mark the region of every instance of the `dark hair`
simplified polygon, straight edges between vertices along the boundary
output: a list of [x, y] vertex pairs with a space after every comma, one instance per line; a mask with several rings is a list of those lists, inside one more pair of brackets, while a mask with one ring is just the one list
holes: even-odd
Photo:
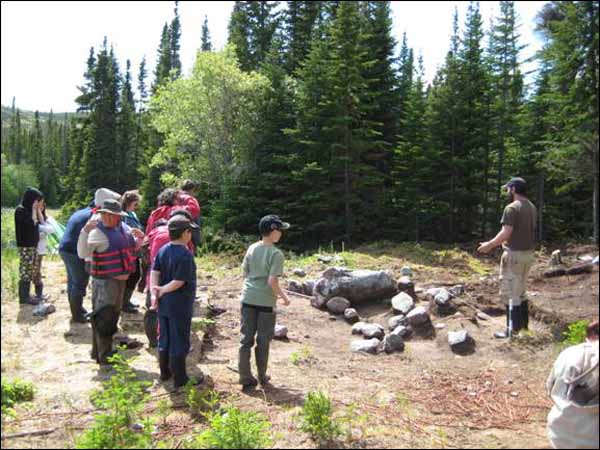
[[185, 228], [183, 229], [169, 230], [169, 236], [171, 241], [180, 239], [185, 231], [186, 231], [190, 228]]
[[181, 185], [181, 190], [186, 191], [192, 191], [199, 188], [201, 184], [197, 181], [192, 180], [188, 179], [184, 179]]
[[600, 336], [600, 321], [596, 320], [594, 321], [588, 325], [587, 330], [587, 338], [590, 339], [598, 339]]
[[160, 226], [167, 225], [168, 221], [164, 218], [161, 218], [154, 222], [152, 229], [158, 228]]
[[178, 191], [172, 188], [167, 188], [158, 195], [157, 200], [158, 206], [174, 206], [177, 199]]
[[175, 217], [173, 216], [181, 215], [187, 218], [191, 221], [192, 219], [190, 212], [184, 208], [182, 208], [172, 209], [169, 215], [170, 218]]
[[123, 211], [127, 211], [128, 207], [134, 202], [139, 202], [141, 199], [141, 197], [138, 190], [130, 190], [132, 191], [127, 191], [122, 195], [121, 200], [121, 206], [123, 210]]

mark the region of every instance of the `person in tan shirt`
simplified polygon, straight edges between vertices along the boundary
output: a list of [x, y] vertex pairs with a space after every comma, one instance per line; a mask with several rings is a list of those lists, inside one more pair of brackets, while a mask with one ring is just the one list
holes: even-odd
[[529, 315], [529, 304], [526, 294], [526, 280], [535, 258], [534, 253], [537, 219], [537, 209], [530, 200], [526, 197], [527, 187], [526, 181], [521, 178], [512, 178], [507, 184], [503, 186], [512, 201], [505, 207], [501, 222], [502, 228], [495, 238], [480, 245], [478, 251], [482, 253], [488, 253], [495, 248], [502, 245], [504, 250], [500, 265], [500, 296], [506, 307], [507, 326], [506, 330], [495, 333], [496, 338], [507, 338], [523, 329], [528, 329]]

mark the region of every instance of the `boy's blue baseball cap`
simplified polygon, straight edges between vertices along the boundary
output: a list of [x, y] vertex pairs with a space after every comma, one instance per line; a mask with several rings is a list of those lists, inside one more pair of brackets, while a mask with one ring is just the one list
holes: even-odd
[[262, 218], [259, 223], [259, 232], [262, 234], [269, 233], [274, 230], [285, 230], [290, 228], [290, 224], [281, 220], [277, 215], [267, 215]]

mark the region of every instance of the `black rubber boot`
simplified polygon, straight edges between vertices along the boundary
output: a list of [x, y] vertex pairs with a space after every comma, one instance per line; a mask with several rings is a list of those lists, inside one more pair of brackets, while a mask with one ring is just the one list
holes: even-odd
[[30, 292], [31, 282], [27, 281], [19, 281], [19, 304], [25, 304], [36, 305], [40, 303], [38, 299], [30, 296]]
[[177, 388], [185, 385], [189, 380], [186, 370], [186, 356], [176, 356], [174, 357], [170, 357], [169, 361], [170, 363], [170, 369], [173, 375], [174, 381], [174, 387]]
[[38, 283], [40, 284], [35, 284], [35, 288], [36, 298], [37, 298], [41, 301], [39, 302], [45, 301], [49, 299], [49, 296], [43, 294], [44, 284], [42, 283]]
[[82, 306], [83, 300], [83, 296], [79, 295], [76, 296], [72, 295], [68, 299], [72, 317], [71, 320], [72, 322], [81, 323], [86, 323], [90, 321], [86, 316], [87, 312]]
[[122, 311], [128, 313], [132, 314], [136, 314], [139, 312], [136, 306], [137, 305], [132, 304], [131, 301], [132, 296], [135, 289], [135, 285], [131, 287], [127, 286], [124, 293]]
[[520, 305], [518, 306], [513, 306], [513, 334], [517, 334], [523, 327], [522, 322], [522, 306]]
[[161, 381], [165, 381], [169, 380], [172, 376], [171, 370], [169, 368], [169, 356], [168, 351], [159, 351], [159, 357], [160, 377]]
[[522, 329], [528, 330], [529, 320], [529, 302], [528, 300], [524, 300], [521, 304], [521, 313]]

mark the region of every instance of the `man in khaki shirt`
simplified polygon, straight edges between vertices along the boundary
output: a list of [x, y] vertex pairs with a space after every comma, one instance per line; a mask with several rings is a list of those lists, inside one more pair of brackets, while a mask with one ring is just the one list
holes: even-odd
[[502, 228], [495, 238], [490, 241], [482, 243], [477, 250], [482, 253], [487, 253], [496, 247], [502, 245], [504, 250], [501, 260], [500, 269], [500, 295], [506, 306], [507, 322], [506, 331], [494, 333], [496, 338], [506, 338], [523, 329], [527, 329], [529, 320], [528, 307], [528, 300], [526, 296], [526, 281], [527, 275], [534, 261], [534, 251], [537, 221], [537, 208], [526, 198], [527, 184], [523, 178], [513, 178], [503, 187], [512, 201], [506, 206], [501, 220]]

